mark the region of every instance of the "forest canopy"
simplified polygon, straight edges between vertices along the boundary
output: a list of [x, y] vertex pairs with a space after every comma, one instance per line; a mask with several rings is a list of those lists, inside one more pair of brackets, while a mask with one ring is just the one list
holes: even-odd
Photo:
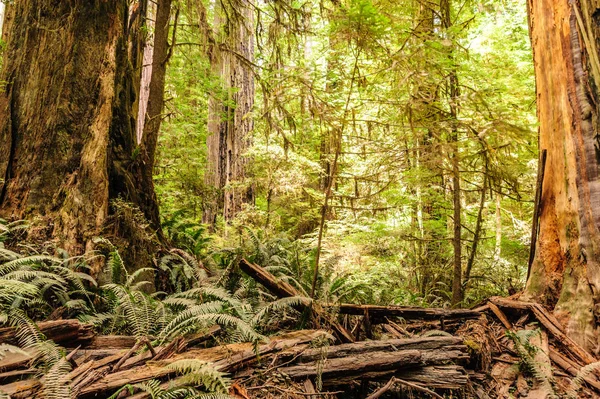
[[[341, 4], [312, 2], [296, 3], [267, 2], [256, 5], [256, 49], [253, 61], [247, 65], [256, 80], [255, 106], [243, 117], [253, 119], [252, 143], [243, 155], [248, 161], [247, 174], [229, 186], [252, 188], [255, 197], [232, 220], [216, 219], [214, 245], [233, 245], [248, 239], [248, 229], [266, 243], [284, 238], [304, 247], [307, 268], [313, 266], [317, 247], [321, 247], [320, 263], [373, 289], [366, 301], [443, 305], [451, 300], [453, 256], [454, 155], [457, 150], [461, 226], [460, 241], [463, 267], [472, 268], [464, 285], [467, 304], [487, 296], [524, 288], [538, 157], [533, 69], [525, 6], [519, 2], [501, 2], [452, 4], [446, 23], [441, 12], [416, 3], [355, 0]], [[202, 17], [212, 22], [211, 7], [198, 8], [189, 3], [181, 10], [177, 40], [166, 81], [165, 122], [160, 133], [155, 179], [163, 220], [199, 223], [208, 201], [213, 201], [205, 177], [208, 156], [206, 144], [210, 98], [229, 95], [220, 91], [222, 76], [211, 67], [197, 22]], [[322, 243], [318, 241], [323, 206], [326, 210]]]

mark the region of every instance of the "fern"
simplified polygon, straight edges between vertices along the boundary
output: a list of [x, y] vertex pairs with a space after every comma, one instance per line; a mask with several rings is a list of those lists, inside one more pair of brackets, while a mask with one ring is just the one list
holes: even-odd
[[212, 392], [224, 393], [228, 392], [230, 381], [225, 376], [225, 374], [217, 370], [213, 364], [196, 359], [182, 359], [167, 365], [166, 368], [174, 371], [183, 376], [181, 380], [184, 385], [200, 386]]
[[293, 308], [300, 305], [306, 306], [310, 305], [312, 302], [311, 298], [295, 296], [280, 299], [270, 303], [265, 306], [256, 313], [252, 320], [251, 324], [255, 326], [259, 324], [262, 319], [267, 315], [272, 312]]
[[581, 389], [586, 378], [592, 373], [600, 368], [600, 362], [595, 362], [587, 365], [581, 368], [575, 377], [571, 382], [569, 388], [567, 392], [567, 399], [575, 399], [579, 397], [579, 392]]
[[71, 391], [68, 377], [68, 373], [71, 371], [71, 367], [68, 361], [63, 357], [53, 365], [44, 375], [42, 389], [42, 394], [45, 399], [62, 399], [71, 398]]
[[557, 384], [551, 370], [547, 370], [543, 365], [538, 363], [535, 358], [537, 353], [541, 353], [547, 358], [545, 363], [549, 364], [548, 355], [539, 351], [539, 348], [531, 344], [531, 340], [532, 338], [541, 334], [541, 330], [538, 329], [534, 330], [522, 330], [517, 332], [507, 331], [506, 334], [515, 343], [515, 349], [521, 359], [521, 364], [523, 368], [537, 379], [551, 397], [557, 397]]
[[182, 333], [183, 330], [187, 331], [187, 328], [192, 324], [196, 324], [199, 328], [206, 325], [198, 323], [201, 317], [221, 311], [223, 307], [223, 303], [216, 301], [202, 304], [196, 305], [178, 313], [162, 330], [159, 335], [159, 341], [162, 342], [177, 335]]

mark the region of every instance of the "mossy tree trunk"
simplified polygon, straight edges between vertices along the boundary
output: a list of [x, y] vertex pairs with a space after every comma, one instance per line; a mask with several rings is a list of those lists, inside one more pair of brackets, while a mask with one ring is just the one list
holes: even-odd
[[571, 2], [564, 0], [529, 0], [530, 24], [536, 76], [538, 114], [540, 125], [539, 148], [548, 150], [542, 193], [539, 232], [535, 256], [526, 290], [526, 296], [536, 300], [553, 309], [571, 337], [591, 350], [598, 345], [597, 321], [600, 316], [600, 178], [598, 127], [599, 104], [598, 89], [600, 82], [600, 64], [598, 60], [598, 40], [600, 36], [599, 14], [600, 2], [587, 0]]
[[215, 14], [215, 27], [221, 31], [217, 36], [219, 44], [212, 47], [210, 56], [212, 71], [221, 78], [222, 92], [213, 94], [209, 102], [209, 113], [207, 145], [208, 149], [208, 163], [205, 178], [206, 184], [213, 193], [206, 198], [203, 218], [204, 222], [214, 226], [217, 217], [220, 213], [227, 222], [242, 210], [242, 205], [254, 203], [253, 187], [245, 181], [248, 174], [248, 159], [246, 153], [251, 144], [251, 135], [253, 128], [252, 110], [254, 106], [255, 87], [252, 65], [254, 58], [254, 9], [250, 0], [240, 0], [229, 4], [236, 10], [224, 10], [218, 7]]
[[132, 203], [143, 211], [153, 229], [160, 229], [153, 187], [142, 178], [141, 166], [151, 167], [152, 157], [140, 151], [136, 142], [136, 95], [139, 84], [135, 70], [141, 66], [142, 58], [131, 39], [130, 11], [126, 0], [93, 1], [81, 0], [17, 0], [9, 6], [10, 22], [5, 28], [7, 44], [0, 81], [6, 82], [0, 97], [0, 171], [4, 180], [0, 188], [0, 216], [13, 219], [44, 218], [48, 234], [72, 254], [80, 254], [91, 247], [91, 238], [103, 232], [109, 217], [111, 199], [121, 198]]

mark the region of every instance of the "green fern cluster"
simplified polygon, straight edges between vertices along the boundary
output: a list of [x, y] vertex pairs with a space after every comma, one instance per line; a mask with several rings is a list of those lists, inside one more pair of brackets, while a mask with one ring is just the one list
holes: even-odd
[[53, 312], [63, 316], [73, 316], [93, 310], [91, 298], [94, 294], [89, 290], [96, 285], [95, 280], [86, 273], [88, 266], [82, 257], [70, 258], [64, 253], [59, 257], [44, 253], [33, 253], [21, 254], [8, 249], [0, 241], [0, 323], [6, 323], [12, 310], [21, 309], [33, 319], [44, 319]]
[[[82, 320], [93, 323], [105, 333], [130, 334], [139, 337], [153, 337], [159, 345], [180, 336], [205, 329], [215, 324], [237, 332], [241, 338], [249, 340], [261, 340], [262, 338], [245, 320], [249, 319], [251, 309], [224, 289], [215, 287], [207, 283], [203, 285], [198, 280], [198, 286], [169, 295], [163, 292], [148, 293], [145, 289], [152, 282], [143, 278], [145, 274], [152, 273], [153, 269], [140, 269], [130, 275], [124, 267], [118, 274], [124, 277], [124, 283], [111, 283], [100, 287], [106, 303], [105, 312], [83, 316]], [[109, 260], [109, 264], [118, 265], [122, 262]]]
[[[514, 343], [515, 349], [521, 360], [521, 366], [523, 370], [531, 375], [538, 381], [545, 391], [549, 393], [549, 397], [558, 397], [557, 392], [558, 388], [556, 380], [551, 370], [544, 366], [551, 363], [547, 354], [541, 352], [539, 348], [531, 343], [533, 337], [540, 336], [541, 330], [537, 329], [535, 330], [521, 330], [514, 332], [507, 330], [506, 334]], [[541, 363], [535, 358], [538, 353], [546, 357], [545, 362]]]
[[119, 397], [123, 391], [127, 390], [131, 394], [138, 390], [149, 394], [152, 399], [228, 399], [232, 398], [226, 393], [229, 391], [230, 381], [225, 375], [217, 370], [211, 363], [205, 362], [195, 359], [183, 359], [172, 363], [166, 367], [180, 376], [173, 384], [162, 383], [157, 380], [151, 380], [136, 384], [128, 384], [112, 395], [109, 399], [115, 399]]

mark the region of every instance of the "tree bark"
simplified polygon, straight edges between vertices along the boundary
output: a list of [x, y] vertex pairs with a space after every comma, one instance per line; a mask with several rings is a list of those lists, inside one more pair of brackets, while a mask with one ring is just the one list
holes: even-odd
[[[0, 95], [0, 172], [4, 180], [0, 188], [0, 216], [12, 219], [45, 218], [46, 232], [72, 255], [80, 254], [92, 247], [91, 239], [102, 232], [109, 215], [110, 199], [122, 198], [145, 210], [145, 204], [140, 200], [153, 196], [153, 187], [144, 184], [136, 172], [135, 159], [137, 151], [134, 108], [136, 85], [134, 70], [142, 58], [131, 59], [136, 50], [130, 49], [129, 3], [125, 0], [105, 2], [36, 0], [21, 0], [10, 4], [10, 26], [4, 26], [7, 43], [0, 80], [8, 83]], [[151, 220], [157, 230], [157, 220]]]
[[2, 35], [2, 30], [4, 21], [5, 9], [5, 4], [2, 2], [0, 2], [0, 39]]
[[[140, 78], [140, 87], [138, 99], [138, 113], [136, 131], [137, 144], [141, 144], [144, 130], [146, 113], [150, 94], [150, 86], [153, 70], [154, 48], [154, 43], [155, 37], [148, 34], [144, 41], [143, 54]], [[146, 32], [154, 29], [156, 24], [155, 24], [157, 8], [157, 4], [151, 1], [147, 4], [146, 25]]]
[[[145, 189], [141, 191], [141, 197], [137, 202], [144, 213], [154, 226], [160, 226], [159, 212], [157, 200], [154, 188], [153, 174], [155, 161], [155, 155], [161, 123], [163, 118], [164, 96], [166, 69], [171, 47], [168, 42], [172, 0], [158, 0], [154, 25], [154, 40], [152, 46], [152, 61], [147, 102], [145, 106], [144, 122], [142, 126], [143, 131], [140, 143], [140, 156], [138, 164], [139, 177], [141, 184]], [[159, 236], [162, 230], [158, 229]], [[136, 127], [140, 128], [139, 122]], [[136, 141], [138, 137], [136, 132]]]
[[222, 79], [222, 93], [214, 93], [209, 100], [209, 113], [207, 147], [208, 147], [207, 167], [205, 182], [210, 191], [204, 208], [203, 221], [213, 227], [220, 213], [227, 222], [242, 210], [243, 204], [252, 204], [254, 200], [253, 188], [245, 182], [248, 172], [248, 160], [245, 154], [252, 144], [251, 135], [253, 128], [252, 112], [255, 92], [254, 77], [251, 65], [254, 59], [254, 11], [251, 0], [243, 0], [235, 4], [236, 10], [217, 9], [215, 13], [215, 27], [222, 30], [224, 37], [219, 45], [212, 45], [210, 57], [212, 71]]
[[597, 44], [600, 33], [597, 10], [600, 6], [600, 2], [586, 0], [570, 3], [565, 0], [529, 0], [528, 4], [536, 80], [540, 149], [547, 149], [547, 158], [540, 207], [539, 235], [535, 255], [526, 289], [526, 296], [536, 300], [551, 308], [564, 326], [569, 336], [588, 349], [596, 347], [598, 339], [597, 319], [600, 314], [600, 230], [600, 183], [598, 143], [598, 88], [600, 84], [600, 67]]
[[501, 195], [498, 193], [496, 193], [495, 200], [496, 205], [495, 212], [495, 238], [494, 261], [494, 265], [498, 265], [500, 261], [501, 257], [502, 226], [501, 203]]

